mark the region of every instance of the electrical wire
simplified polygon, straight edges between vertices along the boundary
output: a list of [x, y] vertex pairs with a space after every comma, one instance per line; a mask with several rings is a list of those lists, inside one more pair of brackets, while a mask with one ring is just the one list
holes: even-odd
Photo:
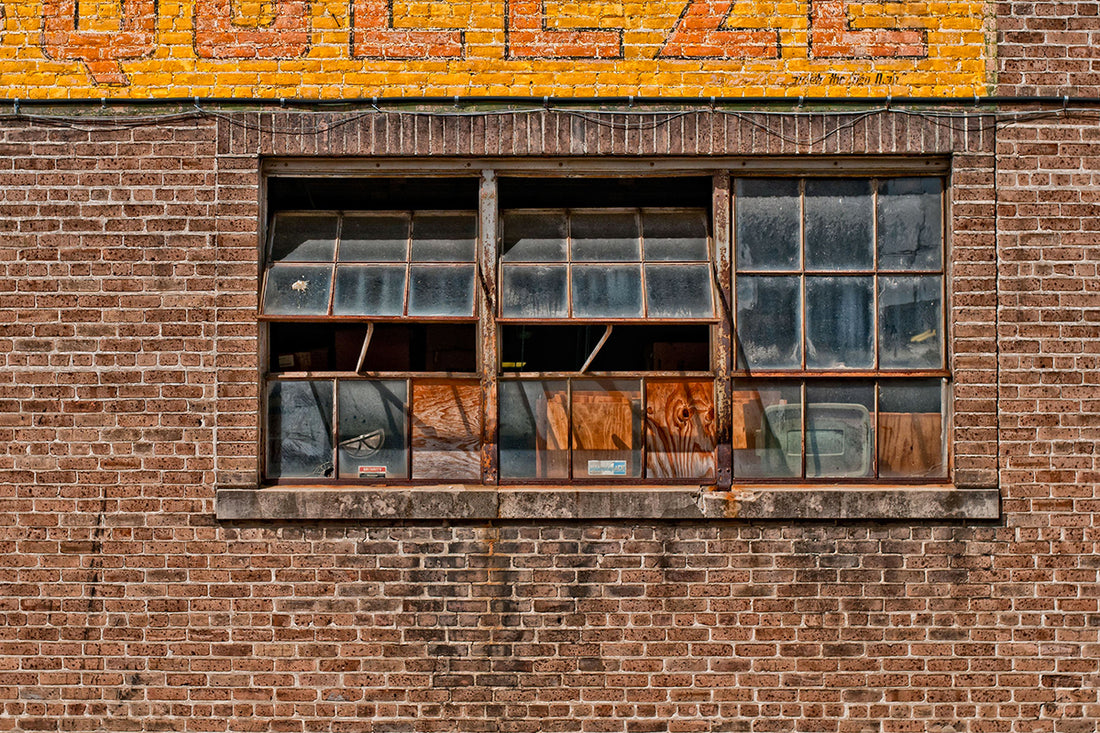
[[[968, 129], [976, 132], [1020, 123], [1062, 118], [1100, 119], [1100, 109], [1070, 105], [1041, 110], [1008, 110], [988, 107], [986, 100], [975, 98], [973, 108], [920, 109], [892, 104], [890, 98], [874, 107], [859, 109], [802, 109], [803, 99], [796, 109], [738, 110], [696, 100], [690, 108], [671, 111], [635, 107], [593, 110], [578, 107], [524, 104], [509, 104], [496, 108], [463, 109], [456, 98], [452, 109], [402, 109], [381, 106], [377, 99], [366, 101], [365, 108], [334, 120], [330, 117], [339, 111], [311, 105], [305, 111], [298, 106], [231, 112], [212, 109], [195, 99], [190, 110], [157, 114], [66, 115], [34, 114], [19, 110], [18, 101], [13, 112], [0, 114], [0, 120], [15, 120], [88, 132], [105, 129], [130, 129], [149, 126], [216, 120], [237, 128], [274, 136], [319, 136], [375, 115], [426, 118], [516, 116], [540, 113], [554, 113], [576, 118], [597, 126], [621, 131], [652, 131], [692, 115], [709, 113], [733, 117], [766, 134], [789, 144], [815, 146], [877, 115], [892, 114], [919, 118], [954, 131]], [[824, 127], [830, 119], [837, 122], [813, 138], [789, 135], [769, 123], [776, 120], [821, 120]], [[294, 129], [250, 121], [260, 115], [298, 114], [326, 121], [310, 129]], [[333, 102], [330, 107], [365, 105], [354, 102]], [[1034, 103], [1036, 99], [1020, 98], [1018, 104]], [[944, 99], [943, 104], [958, 104], [960, 100]], [[997, 105], [1010, 103], [1000, 99]], [[835, 103], [852, 102], [834, 99]], [[476, 97], [466, 102], [478, 102]]]

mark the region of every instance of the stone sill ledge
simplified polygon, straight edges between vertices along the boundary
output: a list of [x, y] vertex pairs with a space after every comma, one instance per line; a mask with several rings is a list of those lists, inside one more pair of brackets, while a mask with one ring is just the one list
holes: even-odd
[[457, 485], [440, 485], [427, 487], [371, 488], [284, 487], [262, 488], [221, 487], [216, 491], [216, 515], [219, 520], [509, 520], [684, 520], [717, 519], [763, 520], [782, 519], [805, 520], [997, 520], [1000, 516], [1000, 500], [998, 488], [962, 488], [949, 485], [783, 487], [771, 485], [739, 486], [729, 491], [718, 491], [710, 487], [682, 486], [489, 487]]

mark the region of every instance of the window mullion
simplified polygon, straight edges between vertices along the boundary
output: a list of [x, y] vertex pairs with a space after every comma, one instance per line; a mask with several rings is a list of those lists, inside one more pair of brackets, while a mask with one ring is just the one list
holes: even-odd
[[716, 481], [719, 489], [728, 490], [732, 484], [732, 450], [731, 446], [732, 416], [732, 383], [730, 375], [736, 365], [733, 347], [735, 343], [733, 319], [734, 315], [732, 277], [731, 177], [728, 171], [718, 171], [712, 177], [713, 241], [712, 261], [716, 272], [718, 304], [724, 312], [715, 327], [716, 337], [715, 362], [712, 366], [717, 376], [715, 383], [716, 451]]
[[498, 223], [498, 186], [494, 171], [487, 169], [482, 172], [479, 188], [479, 239], [477, 267], [481, 288], [478, 304], [479, 337], [478, 354], [482, 396], [481, 445], [481, 478], [483, 484], [496, 484], [499, 476], [499, 464], [497, 445], [498, 419], [497, 411], [498, 397], [498, 330], [496, 320], [496, 308], [499, 230]]

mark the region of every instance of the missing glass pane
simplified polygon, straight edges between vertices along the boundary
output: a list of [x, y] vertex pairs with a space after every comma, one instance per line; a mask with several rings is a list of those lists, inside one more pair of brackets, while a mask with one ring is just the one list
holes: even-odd
[[[710, 326], [694, 324], [681, 326], [645, 326], [615, 325], [608, 339], [589, 366], [588, 372], [669, 371], [706, 371], [710, 369]], [[574, 372], [580, 369], [605, 333], [604, 325], [551, 326], [535, 325], [506, 325], [501, 328], [501, 366], [504, 371], [543, 372]]]
[[[362, 372], [394, 371], [437, 372], [474, 372], [476, 368], [476, 325], [469, 323], [445, 324], [417, 324], [381, 323], [376, 325], [362, 364]], [[331, 371], [350, 372], [356, 370], [367, 333], [367, 324], [336, 324], [330, 323], [272, 323], [269, 328], [270, 371], [277, 373], [301, 371]]]

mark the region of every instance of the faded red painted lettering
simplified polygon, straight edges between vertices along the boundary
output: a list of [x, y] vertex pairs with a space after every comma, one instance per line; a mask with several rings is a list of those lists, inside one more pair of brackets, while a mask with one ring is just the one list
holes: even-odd
[[43, 47], [47, 55], [54, 59], [83, 62], [94, 80], [100, 84], [127, 84], [128, 80], [121, 66], [121, 61], [142, 58], [153, 53], [155, 46], [156, 0], [122, 0], [118, 31], [80, 29], [76, 0], [43, 0]]
[[390, 59], [410, 59], [463, 57], [465, 48], [464, 32], [457, 30], [430, 30], [395, 28], [393, 16], [393, 0], [354, 0], [352, 7], [352, 56], [359, 57]]
[[552, 29], [547, 26], [544, 0], [507, 0], [507, 56], [511, 58], [621, 58], [623, 54], [622, 30], [580, 29]]
[[847, 9], [848, 0], [811, 0], [810, 55], [816, 58], [868, 58], [927, 57], [927, 41], [924, 30], [874, 28], [857, 30], [852, 28]]
[[294, 58], [305, 54], [309, 47], [308, 0], [273, 0], [274, 13], [268, 18], [258, 19], [259, 23], [247, 25], [234, 17], [234, 10], [239, 8], [238, 0], [195, 0], [195, 49], [200, 58]]
[[774, 29], [729, 28], [727, 23], [734, 0], [691, 0], [682, 12], [657, 56], [680, 58], [777, 58], [779, 54], [779, 42], [778, 31]]

